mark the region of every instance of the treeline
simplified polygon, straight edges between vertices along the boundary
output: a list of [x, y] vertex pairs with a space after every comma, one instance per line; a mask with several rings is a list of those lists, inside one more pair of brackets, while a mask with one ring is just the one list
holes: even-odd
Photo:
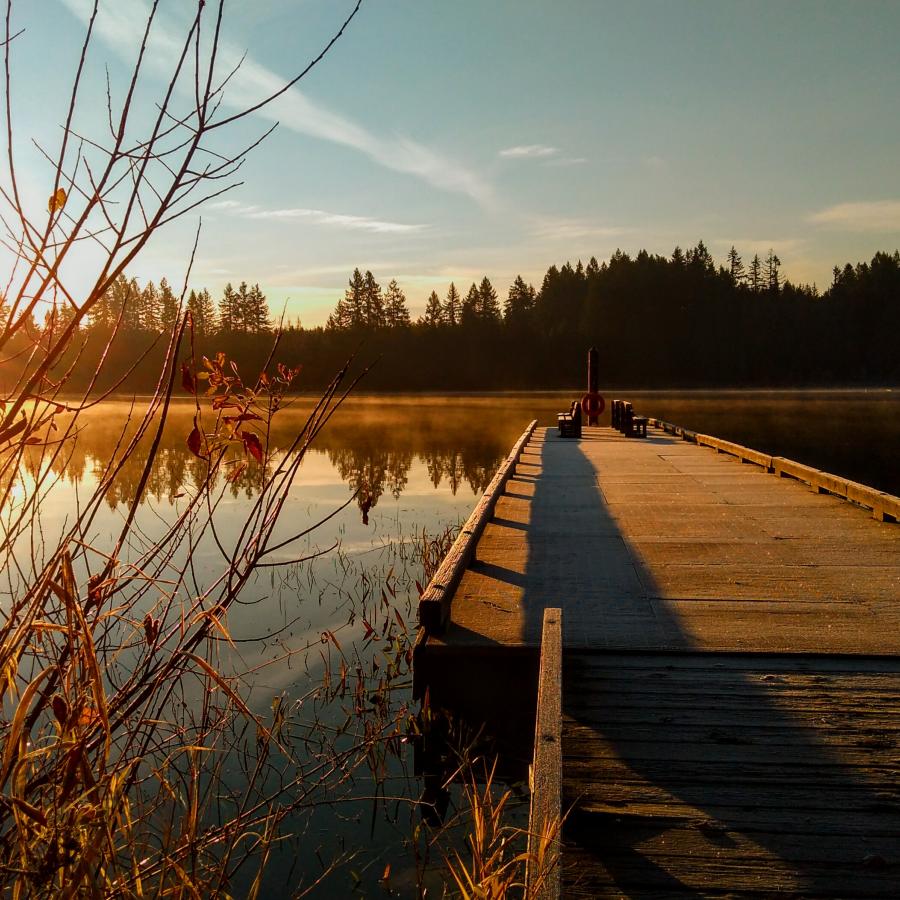
[[[136, 279], [120, 275], [92, 310], [87, 329], [108, 332], [118, 329], [133, 333], [157, 334], [161, 332], [171, 332], [179, 316], [180, 301], [164, 276], [158, 286], [149, 280], [141, 289]], [[195, 334], [201, 338], [212, 337], [220, 333], [265, 334], [271, 331], [271, 319], [267, 300], [257, 283], [251, 286], [242, 281], [236, 289], [228, 282], [221, 297], [215, 303], [207, 289], [190, 290], [184, 304], [191, 315]]]
[[[745, 263], [735, 247], [718, 266], [702, 242], [684, 252], [680, 247], [667, 257], [642, 251], [633, 257], [619, 250], [608, 260], [550, 266], [538, 289], [517, 276], [502, 301], [487, 275], [463, 292], [453, 282], [440, 294], [432, 290], [421, 316], [413, 322], [405, 295], [394, 279], [384, 289], [369, 271], [354, 270], [325, 327], [288, 326], [281, 336], [277, 359], [304, 366], [300, 388], [319, 389], [352, 353], [361, 364], [378, 360], [364, 382], [367, 390], [478, 390], [577, 388], [584, 382], [585, 350], [593, 345], [600, 349], [603, 385], [648, 388], [900, 384], [900, 358], [896, 343], [900, 328], [900, 253], [878, 253], [868, 262], [834, 268], [832, 284], [823, 292], [782, 279], [780, 261], [774, 251]], [[192, 313], [196, 351], [209, 354], [222, 350], [250, 375], [265, 363], [273, 336], [268, 304], [258, 285], [239, 284], [214, 301], [207, 290], [190, 291], [186, 304]], [[136, 359], [136, 353], [171, 328], [179, 307], [166, 280], [142, 287], [122, 277], [92, 317], [85, 334], [121, 329], [105, 365], [101, 385], [110, 383]], [[158, 374], [159, 349], [152, 351], [122, 389], [139, 390], [150, 388]], [[89, 340], [71, 378], [76, 387], [80, 370], [87, 373], [103, 342]]]
[[815, 287], [783, 280], [780, 261], [774, 251], [746, 262], [734, 246], [719, 266], [702, 242], [685, 251], [678, 247], [667, 257], [642, 251], [633, 257], [619, 250], [609, 260], [551, 266], [537, 289], [518, 276], [502, 302], [487, 276], [462, 292], [452, 282], [441, 297], [433, 291], [418, 322], [387, 312], [406, 301], [393, 281], [384, 295], [371, 273], [355, 272], [324, 329], [289, 329], [284, 342], [319, 378], [361, 344], [363, 359], [381, 357], [367, 381], [372, 388], [441, 390], [538, 389], [579, 387], [585, 379], [585, 350], [593, 344], [600, 349], [604, 385], [662, 388], [683, 387], [900, 384], [900, 357], [895, 346], [900, 329], [900, 253], [877, 253], [870, 262], [835, 267], [831, 285], [822, 293]]

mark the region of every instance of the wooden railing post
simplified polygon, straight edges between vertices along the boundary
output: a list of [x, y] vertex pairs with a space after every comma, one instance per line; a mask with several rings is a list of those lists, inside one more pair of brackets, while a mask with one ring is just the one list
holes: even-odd
[[561, 893], [561, 875], [560, 856], [562, 813], [562, 609], [548, 607], [544, 612], [540, 660], [534, 750], [531, 774], [531, 790], [526, 878], [526, 896], [532, 900], [557, 900]]

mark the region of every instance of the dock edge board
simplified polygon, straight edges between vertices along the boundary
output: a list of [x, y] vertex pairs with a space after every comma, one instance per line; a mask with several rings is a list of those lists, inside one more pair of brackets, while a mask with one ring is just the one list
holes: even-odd
[[872, 511], [873, 517], [878, 520], [900, 522], [900, 498], [859, 483], [780, 456], [772, 456], [736, 443], [693, 431], [657, 418], [649, 418], [650, 425], [667, 433], [681, 437], [685, 440], [734, 456], [742, 462], [753, 463], [780, 477], [789, 477], [807, 484], [819, 493], [829, 493]]

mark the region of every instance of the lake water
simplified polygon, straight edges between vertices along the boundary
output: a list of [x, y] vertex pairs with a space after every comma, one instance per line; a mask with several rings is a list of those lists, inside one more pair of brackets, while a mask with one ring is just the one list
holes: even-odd
[[[317, 558], [264, 571], [249, 586], [242, 604], [233, 607], [227, 620], [236, 648], [223, 650], [223, 667], [253, 673], [244, 680], [246, 698], [257, 713], [271, 715], [274, 700], [292, 704], [297, 723], [296, 746], [313, 778], [322, 753], [334, 753], [338, 744], [316, 744], [312, 724], [336, 729], [353, 717], [352, 698], [333, 689], [343, 661], [353, 658], [372, 684], [398, 651], [370, 638], [369, 625], [379, 628], [382, 590], [390, 591], [404, 628], [413, 633], [418, 582], [424, 581], [417, 543], [422, 532], [433, 536], [465, 519], [501, 461], [531, 419], [550, 425], [572, 397], [568, 394], [537, 394], [355, 397], [345, 404], [309, 451], [291, 491], [275, 540], [327, 517], [350, 499], [351, 503], [304, 538], [276, 553], [270, 561], [286, 562], [322, 551]], [[680, 393], [616, 392], [616, 396], [634, 401], [636, 411], [801, 461], [900, 495], [900, 394], [887, 391], [856, 392]], [[413, 860], [412, 846], [427, 841], [415, 831], [420, 817], [413, 802], [421, 789], [412, 772], [408, 741], [398, 738], [382, 766], [377, 790], [362, 769], [315, 798], [302, 822], [303, 836], [274, 858], [269, 885], [317, 877], [326, 862], [344, 854], [348, 857], [313, 893], [325, 897], [376, 893], [386, 866], [391, 865], [390, 888], [412, 896], [423, 868], [435, 863]], [[43, 508], [40, 522], [47, 535], [62, 527], [95, 480], [129, 413], [128, 402], [107, 402], [84, 416], [84, 429], [72, 454], [57, 467], [60, 480]], [[139, 526], [149, 542], [162, 533], [200, 477], [197, 459], [186, 449], [194, 412], [190, 404], [175, 404], [139, 517]], [[125, 502], [135, 494], [143, 461], [138, 455], [126, 465], [86, 537], [96, 546], [108, 544], [121, 525]], [[232, 485], [226, 486], [218, 540], [227, 547], [259, 489], [260, 472], [252, 466]], [[302, 398], [278, 415], [269, 447], [277, 452], [289, 444], [313, 402]], [[408, 671], [402, 661], [396, 668], [390, 704], [395, 712], [411, 705]], [[200, 582], [217, 572], [217, 548], [207, 543], [197, 557], [195, 578]]]

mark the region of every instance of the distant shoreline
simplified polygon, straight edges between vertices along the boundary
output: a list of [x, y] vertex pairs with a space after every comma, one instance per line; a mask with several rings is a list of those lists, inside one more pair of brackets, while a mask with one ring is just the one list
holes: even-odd
[[[777, 387], [767, 388], [752, 387], [744, 388], [667, 388], [663, 389], [618, 387], [605, 389], [601, 384], [600, 393], [609, 398], [615, 395], [630, 396], [691, 397], [695, 398], [733, 396], [747, 397], [790, 396], [815, 396], [832, 395], [844, 398], [857, 395], [872, 399], [882, 396], [886, 399], [900, 399], [900, 386], [860, 387], [814, 387], [792, 388]], [[459, 391], [442, 390], [426, 391], [359, 391], [351, 394], [347, 400], [372, 399], [390, 399], [414, 401], [421, 398], [434, 397], [460, 398], [523, 397], [549, 398], [554, 397], [569, 398], [579, 396], [586, 390], [583, 386], [564, 389]], [[100, 402], [115, 402], [119, 403], [149, 401], [153, 394], [113, 394]], [[322, 393], [314, 391], [300, 391], [287, 395], [293, 399], [318, 399]], [[172, 397], [172, 403], [193, 403], [193, 398], [185, 394]], [[56, 399], [68, 402], [81, 399], [81, 394], [65, 394]]]

